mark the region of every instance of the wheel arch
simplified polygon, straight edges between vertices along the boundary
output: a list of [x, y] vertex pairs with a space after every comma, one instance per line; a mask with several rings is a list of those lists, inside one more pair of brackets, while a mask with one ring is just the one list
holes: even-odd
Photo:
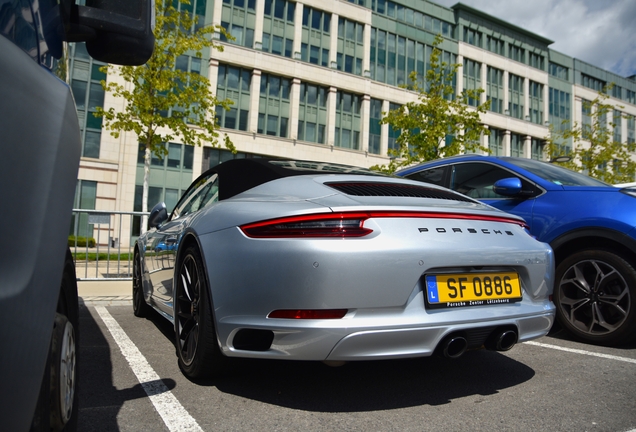
[[588, 249], [592, 246], [597, 249], [604, 249], [613, 251], [625, 259], [636, 267], [636, 239], [618, 231], [602, 228], [585, 228], [566, 233], [551, 242], [550, 244], [554, 251], [557, 266], [564, 259], [573, 253], [584, 249]]

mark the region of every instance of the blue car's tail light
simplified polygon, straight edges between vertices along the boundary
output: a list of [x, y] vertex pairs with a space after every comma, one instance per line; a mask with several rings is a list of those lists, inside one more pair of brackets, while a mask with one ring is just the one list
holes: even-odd
[[527, 230], [528, 226], [523, 221], [511, 217], [469, 214], [433, 212], [372, 211], [370, 212], [353, 212], [329, 213], [295, 216], [268, 220], [244, 225], [240, 227], [241, 231], [250, 238], [307, 238], [334, 237], [338, 238], [353, 237], [363, 237], [369, 235], [374, 230], [364, 227], [364, 221], [371, 218], [428, 218], [474, 220], [508, 223], [516, 224]]

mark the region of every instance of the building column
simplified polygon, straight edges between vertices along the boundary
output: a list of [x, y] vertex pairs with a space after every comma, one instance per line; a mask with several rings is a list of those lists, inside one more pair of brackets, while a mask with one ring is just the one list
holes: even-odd
[[290, 112], [290, 138], [296, 140], [298, 136], [299, 105], [301, 82], [299, 78], [293, 78], [290, 93], [290, 105], [291, 103]]
[[[222, 14], [223, 6], [223, 2], [221, 1], [218, 1], [214, 2], [212, 18], [212, 24], [215, 25], [221, 25]], [[213, 37], [218, 39], [218, 37], [214, 36]]]
[[369, 77], [370, 75], [370, 54], [371, 34], [372, 28], [370, 24], [365, 24], [364, 29], [363, 41], [364, 45], [363, 70], [363, 77], [367, 77], [367, 71], [369, 71]]
[[459, 97], [464, 89], [463, 79], [464, 71], [463, 72], [464, 64], [464, 58], [462, 55], [458, 55], [457, 58], [457, 63], [461, 65], [461, 68], [457, 70], [460, 72], [461, 70], [461, 73], [457, 73], [456, 76], [456, 96], [458, 96]]
[[[386, 123], [381, 125], [381, 134], [380, 151], [380, 155], [388, 155], [388, 145], [389, 125], [390, 124]], [[382, 105], [382, 113], [388, 113], [390, 109], [390, 102], [387, 100], [383, 100]]]
[[263, 31], [263, 21], [262, 17], [264, 16], [264, 12], [265, 0], [256, 0], [256, 17], [261, 17], [260, 19], [256, 19], [254, 33], [254, 49], [260, 44], [259, 49], [262, 49]]
[[249, 118], [248, 131], [254, 134], [257, 134], [258, 124], [259, 107], [260, 97], [261, 75], [261, 70], [254, 69], [252, 73], [251, 87], [250, 98]]
[[532, 145], [532, 137], [528, 135], [524, 137], [523, 157], [524, 157], [528, 159], [531, 159]]
[[333, 67], [331, 66], [337, 64], [338, 31], [338, 27], [339, 15], [335, 13], [331, 15], [330, 40], [329, 66], [329, 67], [337, 70], [337, 66]]
[[484, 63], [481, 63], [481, 87], [484, 91], [483, 92], [480, 96], [480, 104], [486, 103], [487, 99], [487, 77], [488, 65]]
[[327, 101], [327, 134], [326, 144], [333, 147], [335, 140], [335, 132], [337, 97], [337, 87], [330, 87], [328, 96]]
[[294, 20], [294, 31], [293, 54], [293, 58], [297, 59], [296, 58], [296, 52], [300, 56], [302, 44], [302, 30], [303, 10], [304, 6], [303, 3], [297, 2], [296, 5]]
[[546, 120], [548, 123], [550, 119], [549, 110], [549, 83], [544, 83], [543, 86], [543, 107], [544, 119], [543, 125], [545, 125]]
[[504, 113], [507, 109], [509, 113], [509, 72], [506, 70], [504, 70], [503, 77], [503, 105]]
[[524, 120], [528, 118], [529, 118], [529, 105], [530, 101], [529, 94], [529, 80], [526, 76], [524, 79], [523, 77], [523, 99], [524, 103], [523, 114], [523, 118]]
[[[487, 133], [482, 133], [480, 139], [481, 142], [480, 143], [481, 146], [487, 149], [489, 149], [490, 135], [485, 134]], [[489, 130], [489, 126], [488, 125], [484, 125], [484, 129], [487, 130]]]
[[573, 97], [573, 102], [571, 112], [571, 124], [576, 122], [582, 126], [582, 119], [583, 99], [579, 96]]
[[504, 133], [502, 147], [503, 145], [503, 156], [511, 156], [511, 131], [509, 130], [505, 130]]
[[370, 95], [363, 95], [362, 99], [361, 110], [361, 128], [360, 139], [361, 141], [360, 150], [365, 152], [365, 154], [368, 154], [369, 144], [369, 139], [370, 107]]

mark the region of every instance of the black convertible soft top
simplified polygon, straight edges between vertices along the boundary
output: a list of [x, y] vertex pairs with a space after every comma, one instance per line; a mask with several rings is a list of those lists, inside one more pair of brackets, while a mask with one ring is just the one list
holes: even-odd
[[303, 175], [320, 173], [325, 174], [350, 174], [376, 176], [382, 176], [382, 174], [363, 168], [324, 162], [305, 161], [263, 158], [248, 158], [244, 159], [234, 159], [226, 161], [209, 169], [203, 176], [215, 171], [219, 177], [219, 200], [225, 200], [257, 186], [279, 178], [297, 175]]

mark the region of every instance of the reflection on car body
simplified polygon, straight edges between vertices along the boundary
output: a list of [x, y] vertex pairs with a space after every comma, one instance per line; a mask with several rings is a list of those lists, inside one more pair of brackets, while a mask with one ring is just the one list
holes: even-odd
[[554, 307], [550, 300], [554, 263], [550, 247], [531, 238], [522, 219], [504, 213], [446, 189], [373, 173], [364, 169], [317, 162], [256, 159], [239, 159], [221, 163], [194, 181], [169, 216], [161, 203], [150, 212], [151, 229], [139, 238], [135, 249], [133, 290], [135, 315], [144, 315], [151, 306], [174, 323], [179, 364], [186, 375], [199, 378], [217, 372], [226, 357], [271, 358], [339, 362], [343, 361], [428, 356], [437, 351], [454, 358], [469, 348], [509, 349], [517, 342], [544, 336], [553, 323]]

